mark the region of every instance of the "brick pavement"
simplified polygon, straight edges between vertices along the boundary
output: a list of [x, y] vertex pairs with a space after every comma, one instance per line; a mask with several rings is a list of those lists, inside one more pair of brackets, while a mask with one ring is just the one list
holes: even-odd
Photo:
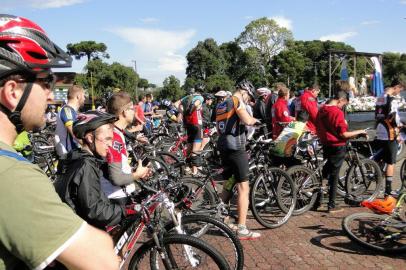
[[365, 211], [361, 208], [352, 208], [346, 207], [344, 212], [334, 214], [330, 214], [319, 211], [310, 211], [300, 216], [292, 217], [287, 224], [279, 228], [271, 230], [265, 229], [252, 218], [249, 219], [248, 226], [263, 233], [260, 240], [247, 241], [243, 241], [243, 245], [245, 250], [245, 263], [246, 269], [329, 269], [406, 269], [406, 253], [398, 256], [387, 256], [370, 251], [358, 245], [347, 238], [341, 228], [342, 219], [349, 214], [359, 211]]

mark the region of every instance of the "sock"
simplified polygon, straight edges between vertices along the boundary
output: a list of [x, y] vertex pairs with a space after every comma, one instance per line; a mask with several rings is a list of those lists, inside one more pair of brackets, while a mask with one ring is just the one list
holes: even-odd
[[392, 190], [392, 184], [393, 176], [386, 176], [386, 182], [385, 191], [385, 195], [390, 195], [390, 194]]
[[238, 224], [238, 230], [242, 230], [240, 231], [245, 230], [247, 229], [246, 225], [240, 224]]

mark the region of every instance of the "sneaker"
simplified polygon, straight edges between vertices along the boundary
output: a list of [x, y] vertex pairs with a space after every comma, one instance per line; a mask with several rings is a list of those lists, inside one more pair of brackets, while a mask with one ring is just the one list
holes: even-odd
[[247, 227], [241, 228], [239, 225], [237, 231], [237, 236], [239, 239], [240, 240], [253, 240], [257, 239], [261, 237], [261, 235], [260, 233], [251, 231], [246, 228]]
[[328, 208], [328, 213], [334, 214], [336, 213], [343, 212], [344, 210], [343, 208], [339, 207], [335, 207], [333, 208]]

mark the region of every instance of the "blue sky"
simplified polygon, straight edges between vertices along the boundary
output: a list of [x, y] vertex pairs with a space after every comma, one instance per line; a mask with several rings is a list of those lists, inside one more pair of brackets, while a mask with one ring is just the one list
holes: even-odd
[[[182, 80], [185, 76], [186, 59], [184, 55], [200, 41], [212, 37], [219, 43], [230, 41], [237, 37], [251, 20], [262, 17], [274, 18], [281, 25], [289, 28], [297, 40], [327, 39], [346, 42], [359, 51], [376, 52], [392, 51], [406, 53], [406, 0], [249, 0], [207, 0], [203, 1], [183, 0], [151, 0], [147, 1], [131, 0], [1, 0], [0, 12], [26, 17], [38, 23], [59, 46], [66, 49], [66, 44], [87, 40], [103, 42], [108, 46], [109, 62], [116, 61], [128, 66], [133, 66], [132, 60], [136, 60], [138, 73], [151, 82], [161, 85], [165, 77], [173, 74]], [[86, 61], [74, 61], [72, 71], [81, 72]]]

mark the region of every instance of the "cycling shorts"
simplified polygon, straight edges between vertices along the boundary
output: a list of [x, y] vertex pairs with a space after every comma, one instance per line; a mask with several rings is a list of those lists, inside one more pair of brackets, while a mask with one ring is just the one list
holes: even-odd
[[395, 164], [396, 162], [398, 148], [398, 144], [396, 140], [378, 140], [378, 144], [382, 150], [382, 159], [385, 163], [390, 164]]
[[203, 135], [202, 126], [200, 125], [194, 125], [188, 124], [184, 127], [186, 128], [186, 132], [188, 137], [187, 142], [190, 143], [198, 143], [202, 142]]
[[222, 164], [224, 170], [222, 174], [223, 179], [227, 180], [234, 175], [234, 178], [237, 183], [245, 182], [249, 180], [248, 178], [249, 172], [248, 155], [245, 150], [221, 150], [220, 153]]

